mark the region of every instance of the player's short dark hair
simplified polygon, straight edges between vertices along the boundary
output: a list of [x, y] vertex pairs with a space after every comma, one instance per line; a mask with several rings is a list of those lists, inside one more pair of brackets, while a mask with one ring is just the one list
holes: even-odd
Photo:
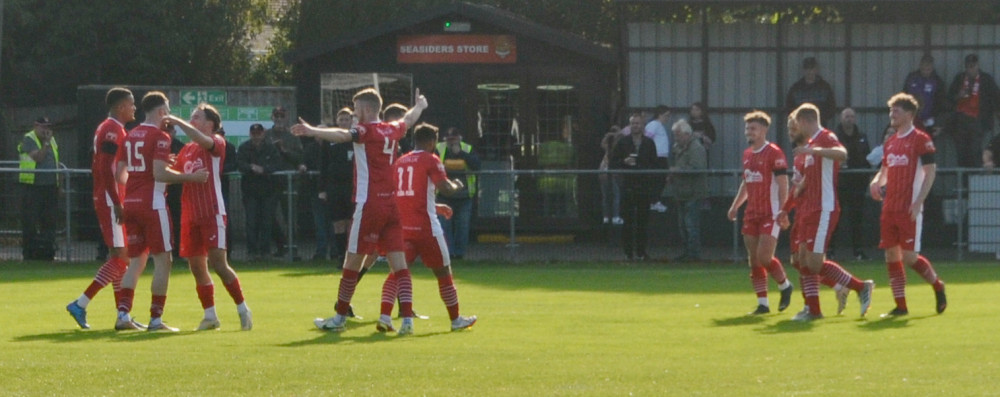
[[437, 139], [439, 130], [436, 126], [426, 123], [421, 123], [416, 126], [414, 130], [414, 143], [418, 145], [425, 144], [429, 142], [437, 142]]
[[745, 123], [756, 122], [766, 127], [770, 126], [771, 120], [769, 115], [765, 112], [758, 110], [753, 110], [745, 115], [743, 119]]
[[917, 99], [911, 95], [907, 93], [902, 92], [893, 96], [887, 101], [887, 105], [891, 108], [897, 106], [910, 113], [915, 113], [919, 107], [919, 103]]
[[154, 110], [159, 107], [167, 104], [168, 100], [167, 96], [163, 93], [159, 91], [151, 91], [146, 93], [141, 100], [141, 108], [143, 112], [148, 113]]
[[213, 132], [221, 129], [222, 122], [221, 115], [217, 109], [213, 106], [209, 104], [203, 102], [198, 104], [196, 108], [198, 110], [202, 110], [205, 115], [206, 119], [213, 123]]
[[804, 103], [797, 108], [793, 112], [794, 119], [797, 121], [804, 121], [815, 122], [819, 120], [819, 110], [814, 104], [810, 103]]
[[369, 105], [376, 111], [382, 108], [382, 99], [378, 91], [373, 88], [367, 88], [363, 89], [354, 95], [352, 99], [353, 102], [361, 102]]
[[132, 92], [126, 88], [122, 87], [113, 87], [106, 92], [105, 102], [109, 109], [113, 108], [118, 105], [121, 101], [133, 96]]
[[337, 112], [337, 117], [341, 116], [342, 115], [349, 115], [353, 116], [353, 111], [348, 107], [344, 107]]
[[383, 119], [400, 119], [404, 117], [408, 110], [404, 105], [397, 103], [394, 103], [387, 105], [383, 112]]

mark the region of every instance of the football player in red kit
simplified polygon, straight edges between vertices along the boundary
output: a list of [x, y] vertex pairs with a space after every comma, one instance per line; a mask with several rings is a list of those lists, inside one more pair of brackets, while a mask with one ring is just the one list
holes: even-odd
[[219, 132], [222, 127], [220, 113], [213, 106], [202, 103], [193, 110], [189, 123], [173, 115], [169, 116], [170, 124], [179, 127], [192, 140], [178, 154], [172, 167], [175, 171], [187, 174], [207, 169], [209, 175], [207, 183], [187, 183], [183, 184], [181, 222], [180, 256], [188, 259], [190, 269], [195, 278], [197, 294], [204, 310], [204, 317], [196, 330], [218, 329], [221, 325], [216, 312], [214, 300], [214, 284], [208, 269], [209, 265], [214, 269], [236, 305], [243, 330], [250, 330], [252, 326], [252, 314], [245, 301], [238, 277], [228, 262], [226, 248], [227, 209], [222, 198], [222, 167], [225, 160], [227, 142]]
[[877, 201], [883, 202], [880, 224], [881, 233], [879, 247], [885, 250], [885, 258], [896, 307], [884, 316], [901, 316], [909, 314], [905, 294], [906, 275], [904, 264], [913, 269], [934, 288], [936, 300], [936, 313], [942, 313], [947, 307], [944, 283], [938, 276], [929, 260], [920, 254], [923, 213], [923, 204], [932, 187], [936, 173], [934, 154], [936, 150], [932, 138], [924, 132], [914, 127], [913, 123], [918, 107], [918, 101], [909, 94], [901, 93], [889, 98], [890, 125], [896, 132], [885, 141], [881, 168], [870, 183], [870, 194]]

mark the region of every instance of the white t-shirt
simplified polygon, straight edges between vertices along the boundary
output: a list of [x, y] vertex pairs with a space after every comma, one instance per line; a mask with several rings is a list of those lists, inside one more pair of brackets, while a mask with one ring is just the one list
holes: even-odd
[[664, 125], [659, 120], [654, 119], [645, 126], [645, 135], [650, 137], [655, 144], [658, 157], [665, 158], [669, 157], [670, 147], [670, 140], [668, 132]]

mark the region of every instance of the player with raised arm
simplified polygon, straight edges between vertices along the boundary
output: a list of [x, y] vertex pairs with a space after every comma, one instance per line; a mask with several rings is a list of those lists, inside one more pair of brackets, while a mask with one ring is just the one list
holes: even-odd
[[123, 214], [122, 199], [125, 191], [123, 177], [121, 181], [117, 171], [116, 156], [122, 145], [127, 134], [125, 124], [135, 120], [135, 100], [131, 91], [121, 87], [113, 87], [106, 93], [105, 102], [109, 109], [108, 117], [96, 128], [93, 140], [92, 174], [93, 178], [93, 201], [104, 244], [112, 250], [106, 262], [101, 266], [93, 280], [80, 297], [66, 306], [67, 310], [81, 328], [89, 329], [86, 308], [97, 293], [109, 283], [113, 286], [116, 306], [121, 286], [121, 279], [128, 266], [128, 256], [126, 250], [125, 232], [122, 218]]
[[178, 127], [192, 140], [178, 154], [171, 168], [185, 174], [206, 170], [210, 175], [206, 183], [184, 183], [182, 197], [180, 256], [188, 259], [190, 269], [196, 281], [196, 292], [204, 310], [204, 317], [196, 330], [218, 329], [221, 325], [216, 312], [214, 298], [214, 283], [208, 270], [209, 264], [221, 279], [226, 289], [236, 305], [242, 330], [250, 330], [252, 326], [252, 314], [245, 301], [239, 279], [228, 262], [226, 232], [228, 218], [222, 195], [221, 175], [226, 153], [227, 142], [219, 132], [222, 127], [220, 113], [213, 106], [202, 103], [193, 110], [189, 123], [173, 115], [167, 116], [170, 124]]
[[805, 181], [795, 220], [797, 247], [792, 247], [799, 252], [801, 269], [804, 275], [803, 280], [802, 287], [809, 310], [796, 315], [793, 319], [799, 321], [809, 321], [822, 318], [818, 295], [820, 275], [858, 292], [860, 303], [860, 312], [863, 317], [870, 306], [874, 282], [870, 280], [862, 281], [839, 266], [834, 266], [825, 257], [830, 237], [836, 226], [840, 212], [836, 188], [840, 162], [846, 159], [846, 150], [837, 140], [833, 132], [822, 127], [819, 121], [819, 111], [814, 105], [807, 103], [798, 107], [793, 113], [798, 141], [808, 138], [806, 145], [795, 148], [793, 152], [794, 156], [803, 156], [803, 177]]
[[[464, 187], [460, 179], [448, 180], [443, 164], [434, 151], [438, 135], [437, 127], [427, 124], [420, 124], [414, 128], [414, 150], [396, 160], [395, 165], [396, 187], [396, 200], [403, 232], [406, 261], [409, 266], [419, 256], [426, 267], [432, 270], [438, 282], [440, 296], [446, 307], [450, 318], [452, 331], [468, 328], [475, 324], [477, 316], [462, 317], [459, 313], [459, 303], [450, 264], [450, 257], [441, 224], [436, 215], [440, 213], [447, 218], [451, 216], [451, 208], [443, 204], [435, 204], [435, 189], [449, 194]], [[392, 331], [391, 313], [397, 296], [398, 284], [394, 273], [390, 273], [384, 283], [380, 316], [376, 328], [380, 332]]]
[[118, 317], [115, 330], [143, 329], [133, 321], [130, 314], [139, 277], [145, 269], [147, 258], [152, 255], [155, 267], [151, 286], [152, 300], [150, 309], [151, 319], [148, 326], [148, 331], [178, 331], [162, 322], [162, 318], [172, 261], [171, 254], [172, 249], [171, 228], [168, 211], [166, 206], [165, 187], [168, 183], [205, 182], [209, 173], [204, 170], [189, 174], [181, 174], [169, 169], [171, 138], [165, 131], [170, 110], [167, 95], [157, 91], [151, 91], [142, 97], [141, 107], [146, 116], [144, 122], [130, 131], [117, 155], [118, 167], [126, 169], [129, 174], [123, 206], [130, 264], [122, 279], [122, 288], [118, 302]]
[[743, 153], [743, 180], [728, 212], [729, 219], [735, 222], [740, 207], [746, 203], [743, 220], [742, 230], [751, 272], [750, 277], [758, 302], [756, 309], [749, 314], [756, 315], [770, 313], [770, 308], [767, 295], [767, 278], [769, 271], [771, 276], [778, 285], [781, 293], [778, 310], [783, 312], [790, 303], [793, 288], [779, 259], [774, 256], [778, 236], [781, 229], [777, 220], [780, 213], [780, 206], [787, 201], [788, 191], [787, 160], [783, 151], [776, 145], [766, 140], [771, 118], [763, 111], [753, 111], [744, 115], [745, 133], [749, 146]]
[[402, 324], [397, 332], [402, 335], [413, 334], [412, 282], [405, 258], [402, 232], [395, 200], [395, 179], [393, 166], [398, 140], [404, 136], [408, 126], [416, 122], [424, 109], [428, 106], [426, 98], [417, 89], [415, 103], [400, 122], [383, 122], [379, 118], [383, 100], [375, 89], [364, 89], [353, 97], [354, 107], [359, 123], [350, 129], [336, 128], [317, 128], [302, 121], [291, 128], [295, 135], [315, 137], [334, 142], [353, 142], [355, 146], [355, 200], [356, 206], [349, 235], [348, 253], [345, 259], [336, 306], [336, 315], [326, 319], [318, 318], [313, 321], [318, 328], [340, 332], [345, 329], [348, 311], [357, 283], [359, 272], [362, 268], [364, 256], [385, 252], [391, 269], [397, 279], [399, 290], [400, 310], [403, 314]]
[[909, 314], [905, 295], [906, 275], [904, 264], [913, 269], [932, 286], [935, 292], [937, 313], [943, 313], [947, 306], [944, 283], [938, 276], [929, 260], [920, 254], [924, 202], [932, 187], [936, 173], [934, 154], [936, 150], [932, 138], [922, 130], [915, 128], [913, 123], [918, 107], [918, 101], [909, 94], [899, 93], [890, 98], [887, 104], [890, 109], [890, 125], [896, 132], [885, 141], [881, 167], [870, 183], [870, 193], [873, 199], [883, 202], [880, 224], [881, 230], [879, 248], [885, 249], [885, 258], [896, 307], [882, 317], [903, 316]]

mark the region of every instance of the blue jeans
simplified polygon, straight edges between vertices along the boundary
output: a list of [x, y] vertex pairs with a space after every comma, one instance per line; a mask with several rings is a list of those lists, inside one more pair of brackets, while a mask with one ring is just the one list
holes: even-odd
[[443, 228], [450, 255], [455, 256], [464, 256], [469, 238], [472, 204], [471, 198], [441, 198], [440, 203], [450, 206], [453, 210], [453, 217], [449, 220], [441, 216], [439, 218]]
[[700, 227], [701, 223], [702, 199], [691, 199], [693, 200], [679, 201], [679, 207], [682, 212], [680, 216], [681, 229], [684, 233], [685, 250], [684, 254], [689, 257], [694, 258], [700, 258]]
[[619, 180], [618, 175], [612, 174], [600, 174], [599, 178], [602, 196], [602, 214], [604, 218], [608, 218], [619, 217], [620, 202], [621, 198], [620, 197]]

